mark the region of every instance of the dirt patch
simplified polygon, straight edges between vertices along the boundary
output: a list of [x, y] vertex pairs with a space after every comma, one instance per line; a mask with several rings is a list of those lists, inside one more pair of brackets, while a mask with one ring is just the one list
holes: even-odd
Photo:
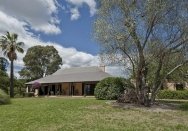
[[178, 110], [179, 104], [175, 103], [155, 103], [157, 104], [150, 106], [152, 107], [146, 107], [141, 105], [129, 103], [120, 103], [112, 101], [110, 101], [106, 103], [109, 104], [113, 106], [114, 107], [118, 108], [131, 109], [141, 110], [145, 111], [158, 112], [174, 111]]

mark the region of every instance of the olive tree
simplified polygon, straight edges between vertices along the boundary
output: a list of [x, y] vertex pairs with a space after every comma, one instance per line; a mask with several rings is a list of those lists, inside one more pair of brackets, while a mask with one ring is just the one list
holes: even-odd
[[[103, 0], [98, 1], [99, 7], [98, 14], [94, 26], [94, 31], [95, 37], [99, 42], [101, 46], [101, 54], [102, 60], [112, 63], [123, 65], [131, 69], [132, 76], [135, 81], [135, 89], [137, 94], [138, 102], [147, 106], [154, 102], [156, 94], [164, 82], [166, 78], [172, 74], [180, 68], [187, 65], [188, 59], [188, 1], [181, 0], [177, 1], [173, 0]], [[148, 94], [151, 90], [151, 100]]]

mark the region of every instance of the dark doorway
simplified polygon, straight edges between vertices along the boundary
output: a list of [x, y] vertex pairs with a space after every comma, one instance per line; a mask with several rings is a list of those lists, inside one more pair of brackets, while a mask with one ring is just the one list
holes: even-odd
[[75, 87], [73, 83], [71, 83], [69, 90], [69, 95], [75, 95], [75, 90], [74, 92], [75, 88]]
[[82, 89], [82, 95], [91, 96], [95, 95], [94, 94], [94, 91], [96, 84], [83, 84]]
[[48, 95], [48, 86], [47, 86], [42, 87], [44, 88], [44, 95]]
[[91, 96], [95, 95], [94, 94], [95, 84], [90, 84], [90, 85], [87, 89], [87, 94]]
[[52, 85], [51, 91], [51, 95], [55, 95], [56, 90], [55, 89], [55, 85]]
[[46, 95], [43, 93], [45, 93], [42, 88], [44, 87], [40, 87], [39, 90], [39, 95]]

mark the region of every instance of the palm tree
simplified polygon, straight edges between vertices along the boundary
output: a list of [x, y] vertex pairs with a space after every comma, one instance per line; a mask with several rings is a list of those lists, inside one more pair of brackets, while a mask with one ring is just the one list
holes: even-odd
[[13, 99], [14, 95], [14, 85], [13, 81], [14, 77], [14, 63], [13, 65], [14, 60], [18, 59], [17, 58], [17, 56], [16, 52], [18, 52], [23, 53], [24, 51], [22, 47], [23, 47], [24, 43], [22, 42], [17, 42], [18, 35], [14, 33], [10, 33], [8, 32], [3, 36], [1, 37], [0, 42], [0, 48], [2, 48], [2, 50], [5, 56], [9, 58], [7, 59], [9, 59], [11, 63], [10, 78], [10, 97], [12, 97]]

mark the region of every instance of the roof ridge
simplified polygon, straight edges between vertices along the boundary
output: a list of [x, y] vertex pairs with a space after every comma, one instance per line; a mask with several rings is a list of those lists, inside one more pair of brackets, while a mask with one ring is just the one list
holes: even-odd
[[69, 74], [74, 74], [84, 72], [89, 72], [87, 73], [92, 72], [99, 72], [100, 71], [105, 72], [103, 71], [102, 70], [100, 67], [96, 66], [90, 66], [88, 67], [75, 67], [60, 69], [58, 70], [54, 73], [52, 75]]

